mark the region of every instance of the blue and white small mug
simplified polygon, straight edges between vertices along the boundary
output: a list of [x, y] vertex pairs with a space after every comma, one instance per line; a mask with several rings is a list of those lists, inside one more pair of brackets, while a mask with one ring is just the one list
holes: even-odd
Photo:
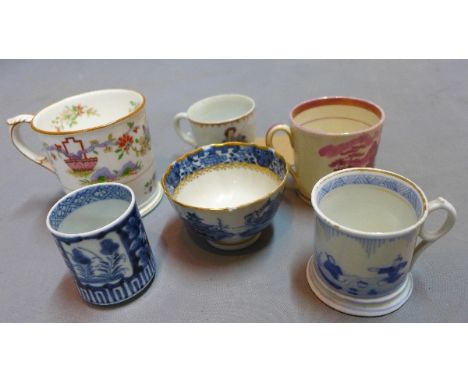
[[46, 223], [57, 244], [68, 267], [73, 275], [80, 295], [86, 302], [97, 305], [111, 305], [123, 302], [139, 294], [149, 286], [155, 275], [155, 262], [135, 199], [135, 193], [127, 186], [116, 183], [103, 183], [85, 187], [72, 192], [60, 199], [50, 210], [47, 216]]
[[[319, 299], [337, 310], [350, 314], [361, 316], [377, 316], [389, 313], [397, 309], [407, 301], [411, 294], [413, 286], [411, 270], [418, 256], [432, 243], [447, 233], [454, 225], [456, 218], [456, 210], [448, 201], [440, 197], [429, 202], [421, 189], [412, 181], [398, 174], [385, 170], [369, 168], [352, 168], [332, 173], [320, 179], [313, 188], [311, 195], [311, 202], [316, 214], [314, 251], [307, 268], [307, 277], [311, 287]], [[429, 213], [440, 209], [446, 211], [447, 215], [440, 228], [434, 231], [428, 230], [424, 225]]]

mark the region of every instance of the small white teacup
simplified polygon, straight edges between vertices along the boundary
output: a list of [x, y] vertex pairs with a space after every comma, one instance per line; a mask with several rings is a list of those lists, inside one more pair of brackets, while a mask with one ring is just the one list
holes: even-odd
[[[395, 173], [379, 169], [363, 168], [352, 168], [331, 173], [319, 180], [314, 187], [311, 194], [311, 201], [316, 214], [314, 253], [307, 266], [307, 276], [311, 287], [319, 299], [335, 309], [350, 314], [362, 316], [377, 316], [389, 313], [397, 309], [405, 303], [411, 295], [413, 283], [410, 271], [421, 252], [429, 245], [447, 233], [454, 225], [456, 218], [455, 208], [447, 201], [440, 197], [429, 202], [421, 189], [409, 179]], [[439, 230], [431, 231], [423, 226], [429, 213], [439, 209], [445, 210], [448, 215]]]
[[[244, 142], [254, 142], [256, 137], [256, 128], [254, 118], [255, 103], [253, 99], [244, 95], [232, 94], [226, 94], [209, 97], [199, 101], [190, 106], [187, 112], [178, 113], [174, 118], [173, 127], [182, 140], [195, 147], [216, 143], [233, 142], [231, 141]], [[188, 132], [183, 131], [181, 125], [181, 119], [188, 119], [192, 130]]]

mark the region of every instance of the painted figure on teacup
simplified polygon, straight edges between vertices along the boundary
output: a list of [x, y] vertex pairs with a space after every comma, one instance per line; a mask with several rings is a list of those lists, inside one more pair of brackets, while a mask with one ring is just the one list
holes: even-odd
[[225, 136], [225, 140], [224, 138], [223, 143], [226, 142], [231, 142], [235, 141], [242, 142], [246, 142], [246, 136], [238, 132], [237, 131], [236, 127], [228, 127], [230, 128], [226, 129], [224, 134]]

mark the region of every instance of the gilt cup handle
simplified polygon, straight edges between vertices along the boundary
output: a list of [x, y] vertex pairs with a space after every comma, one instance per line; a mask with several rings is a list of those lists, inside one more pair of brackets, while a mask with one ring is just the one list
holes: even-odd
[[23, 114], [17, 116], [13, 118], [8, 119], [7, 122], [10, 127], [10, 139], [13, 144], [25, 157], [38, 164], [50, 171], [56, 173], [51, 163], [46, 156], [40, 155], [35, 152], [28, 147], [24, 142], [21, 136], [19, 127], [23, 124], [27, 122], [30, 126], [34, 116], [27, 114]]
[[[267, 132], [265, 137], [266, 145], [274, 149], [273, 140], [275, 134], [281, 131], [285, 133], [288, 137], [291, 147], [293, 147], [294, 149], [292, 138], [291, 129], [288, 125], [284, 124], [278, 124], [269, 128]], [[288, 164], [290, 172], [294, 179], [298, 179], [296, 174], [294, 165], [290, 164]]]

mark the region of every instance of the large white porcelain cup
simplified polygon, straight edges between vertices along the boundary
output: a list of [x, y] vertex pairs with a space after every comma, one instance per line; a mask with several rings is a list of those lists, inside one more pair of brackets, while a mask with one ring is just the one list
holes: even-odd
[[[397, 309], [406, 302], [412, 291], [413, 284], [410, 272], [416, 260], [423, 250], [450, 230], [454, 225], [456, 218], [455, 208], [447, 201], [440, 197], [428, 202], [423, 192], [415, 183], [404, 177], [392, 172], [379, 169], [361, 168], [351, 168], [330, 174], [319, 180], [312, 190], [311, 199], [316, 215], [314, 253], [308, 264], [307, 274], [310, 285], [318, 297], [329, 306], [346, 313], [364, 316], [376, 316], [389, 313]], [[426, 228], [424, 224], [430, 213], [440, 209], [446, 211], [447, 216], [439, 229], [432, 231]], [[382, 222], [387, 220], [400, 228], [395, 230], [381, 228]], [[355, 195], [356, 190], [367, 195], [352, 199], [351, 195]], [[362, 199], [364, 208], [356, 208], [358, 198]], [[406, 223], [411, 215], [414, 216], [410, 223]], [[365, 187], [352, 190], [354, 186]], [[343, 219], [348, 219], [347, 223], [343, 225]], [[335, 198], [330, 197], [335, 191]]]
[[[176, 132], [182, 140], [194, 147], [197, 147], [214, 143], [222, 143], [235, 141], [240, 142], [254, 142], [256, 137], [256, 129], [254, 117], [255, 103], [253, 99], [244, 95], [232, 94], [226, 94], [209, 97], [199, 101], [190, 106], [187, 112], [178, 113], [174, 118], [173, 126]], [[181, 123], [185, 118], [190, 124], [190, 131], [183, 131]]]
[[[146, 117], [144, 96], [136, 91], [120, 89], [110, 89], [89, 92], [66, 98], [43, 109], [35, 115], [22, 115], [9, 119], [11, 141], [18, 150], [30, 160], [55, 173], [67, 193], [89, 184], [114, 181], [128, 185], [135, 193], [140, 214], [145, 215], [157, 205], [162, 195], [162, 190], [156, 176], [156, 169], [151, 150], [151, 139]], [[19, 126], [23, 123], [28, 123], [37, 134], [43, 146], [43, 154], [39, 154], [30, 149], [21, 138]]]

